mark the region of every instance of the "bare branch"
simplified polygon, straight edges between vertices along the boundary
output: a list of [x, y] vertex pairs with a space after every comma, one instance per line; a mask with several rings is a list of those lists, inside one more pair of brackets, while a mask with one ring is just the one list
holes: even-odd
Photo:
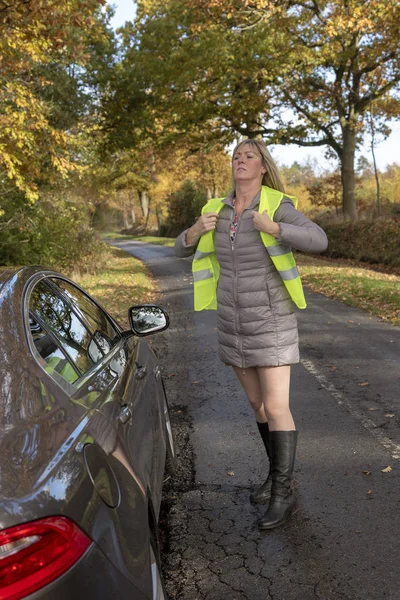
[[392, 59], [396, 58], [396, 53], [397, 52], [393, 51], [388, 54], [384, 56], [378, 61], [371, 65], [364, 68], [359, 71], [360, 75], [372, 72], [385, 63]]
[[[326, 145], [333, 146], [328, 138], [324, 138], [317, 140], [311, 141], [306, 141], [302, 139], [293, 138], [290, 136], [284, 136], [279, 139], [283, 145], [292, 144], [298, 145], [304, 147], [311, 147], [322, 146]], [[339, 153], [341, 150], [339, 146], [337, 150], [336, 146], [334, 149]]]
[[371, 92], [365, 96], [358, 102], [355, 105], [355, 111], [360, 114], [361, 114], [370, 103], [380, 97], [381, 97], [396, 86], [400, 81], [400, 73], [385, 85], [379, 89]]
[[[295, 101], [293, 97], [287, 93], [288, 92], [283, 91], [284, 97], [299, 113], [304, 115], [316, 128], [324, 132], [329, 144], [339, 153], [340, 146], [330, 130], [330, 126], [331, 127], [338, 122], [336, 121], [331, 123], [327, 125], [323, 125], [312, 113]], [[305, 144], [308, 145], [313, 145], [311, 144]]]

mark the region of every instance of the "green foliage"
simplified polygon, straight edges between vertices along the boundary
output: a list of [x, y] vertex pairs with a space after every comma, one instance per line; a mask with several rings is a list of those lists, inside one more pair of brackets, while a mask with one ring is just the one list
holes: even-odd
[[[103, 58], [99, 59], [100, 47], [103, 56], [107, 54], [105, 48], [112, 45], [113, 34], [107, 26], [108, 12], [101, 10], [105, 0], [31, 0], [23, 2], [2, 2], [0, 14], [0, 52], [1, 60], [0, 83], [0, 188], [8, 183], [24, 193], [31, 202], [39, 199], [41, 183], [50, 184], [66, 178], [80, 167], [78, 147], [82, 130], [88, 125], [89, 105], [94, 105], [94, 89], [101, 77], [100, 68]], [[95, 71], [97, 79], [96, 85], [93, 75]]]
[[374, 264], [383, 264], [395, 267], [400, 267], [400, 256], [399, 252], [400, 244], [400, 218], [383, 218], [353, 223], [347, 223], [326, 225], [322, 225], [328, 237], [329, 243], [327, 251], [323, 254], [333, 258], [349, 258], [367, 262]]
[[0, 246], [0, 263], [7, 265], [39, 264], [68, 273], [78, 270], [82, 272], [92, 271], [102, 266], [104, 259], [105, 246], [89, 227], [89, 218], [85, 205], [76, 205], [64, 200], [56, 200], [51, 197], [38, 201], [34, 204], [26, 204], [20, 196], [7, 204], [7, 210], [3, 211], [0, 220], [1, 241]]
[[103, 259], [103, 246], [91, 231], [89, 219], [94, 203], [87, 190], [100, 194], [93, 184], [93, 170], [97, 149], [94, 139], [98, 131], [99, 113], [99, 98], [111, 76], [115, 52], [115, 35], [109, 25], [111, 9], [104, 8], [105, 0], [30, 0], [26, 2], [2, 2], [0, 13], [0, 123], [0, 263], [21, 264], [39, 263], [67, 272], [93, 270]]
[[161, 235], [173, 237], [177, 235], [186, 228], [192, 226], [195, 220], [201, 213], [201, 209], [207, 201], [206, 193], [195, 185], [191, 180], [186, 180], [179, 190], [168, 197], [168, 216]]

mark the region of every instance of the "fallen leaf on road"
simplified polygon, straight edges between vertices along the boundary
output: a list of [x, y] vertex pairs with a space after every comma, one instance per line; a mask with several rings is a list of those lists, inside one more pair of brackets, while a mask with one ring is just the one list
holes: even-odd
[[386, 416], [385, 417], [391, 418], [395, 416], [396, 415], [392, 413], [388, 413], [384, 415]]
[[381, 470], [381, 472], [386, 473], [391, 472], [392, 470], [391, 466], [389, 466]]
[[370, 411], [375, 411], [379, 409], [377, 407], [373, 407], [368, 409]]
[[229, 471], [226, 473], [230, 476], [234, 476], [234, 471]]
[[354, 323], [354, 321], [352, 320], [348, 320], [347, 323]]
[[371, 471], [363, 471], [363, 474], [368, 475], [372, 474], [371, 473]]
[[367, 386], [370, 384], [367, 382], [362, 382], [358, 384], [361, 386]]
[[190, 383], [194, 384], [198, 384], [201, 382], [199, 381], [194, 381]]
[[367, 494], [367, 495], [371, 494], [373, 490], [372, 489], [368, 491]]

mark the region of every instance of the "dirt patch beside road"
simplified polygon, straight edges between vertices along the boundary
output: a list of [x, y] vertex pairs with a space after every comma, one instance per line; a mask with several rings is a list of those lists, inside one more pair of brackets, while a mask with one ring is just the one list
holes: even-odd
[[179, 511], [179, 520], [186, 521], [186, 514], [181, 512], [181, 498], [195, 489], [195, 459], [193, 450], [190, 443], [190, 436], [192, 429], [192, 423], [185, 406], [173, 405], [170, 409], [170, 413], [179, 465], [176, 473], [165, 482], [163, 492], [163, 498], [161, 506], [159, 526], [160, 544], [160, 551], [162, 559], [162, 566], [168, 598], [185, 598], [185, 577], [180, 554], [174, 551], [176, 538], [184, 534], [180, 526], [176, 529], [177, 514]]

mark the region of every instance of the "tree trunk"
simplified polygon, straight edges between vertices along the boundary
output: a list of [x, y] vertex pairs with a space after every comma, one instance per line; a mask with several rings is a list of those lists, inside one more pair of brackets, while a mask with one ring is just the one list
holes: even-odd
[[149, 221], [150, 213], [150, 208], [148, 207], [146, 219], [145, 224], [145, 232], [147, 232], [148, 225]]
[[371, 149], [373, 160], [374, 172], [376, 184], [376, 195], [377, 211], [378, 217], [381, 213], [381, 204], [380, 189], [380, 185], [378, 171], [376, 162], [375, 151], [375, 130], [373, 118], [372, 108], [371, 106], [370, 117], [371, 139]]
[[160, 212], [159, 208], [156, 208], [155, 212], [157, 224], [157, 233], [159, 237], [160, 235], [160, 233], [162, 225], [162, 219], [161, 210]]
[[380, 187], [379, 176], [376, 161], [375, 153], [373, 144], [372, 143], [371, 147], [373, 159], [374, 170], [376, 185], [376, 194], [377, 208], [377, 212], [378, 216], [381, 215], [381, 206]]
[[344, 219], [353, 221], [357, 220], [356, 196], [355, 191], [355, 171], [354, 167], [356, 140], [356, 134], [355, 130], [347, 126], [343, 132], [343, 151], [341, 157], [341, 175], [343, 190], [343, 213]]
[[129, 224], [128, 211], [126, 204], [124, 202], [123, 209], [123, 215], [124, 229], [128, 229], [129, 228]]
[[134, 202], [135, 194], [132, 190], [128, 190], [127, 193], [129, 208], [130, 213], [132, 222], [132, 227], [134, 227], [136, 223], [137, 220], [134, 207]]
[[334, 186], [334, 193], [335, 205], [335, 209], [336, 217], [338, 216], [339, 212], [339, 189], [340, 185], [337, 177], [335, 177]]
[[146, 222], [147, 222], [148, 218], [149, 208], [148, 196], [146, 191], [139, 191], [138, 193], [142, 211], [143, 216]]

